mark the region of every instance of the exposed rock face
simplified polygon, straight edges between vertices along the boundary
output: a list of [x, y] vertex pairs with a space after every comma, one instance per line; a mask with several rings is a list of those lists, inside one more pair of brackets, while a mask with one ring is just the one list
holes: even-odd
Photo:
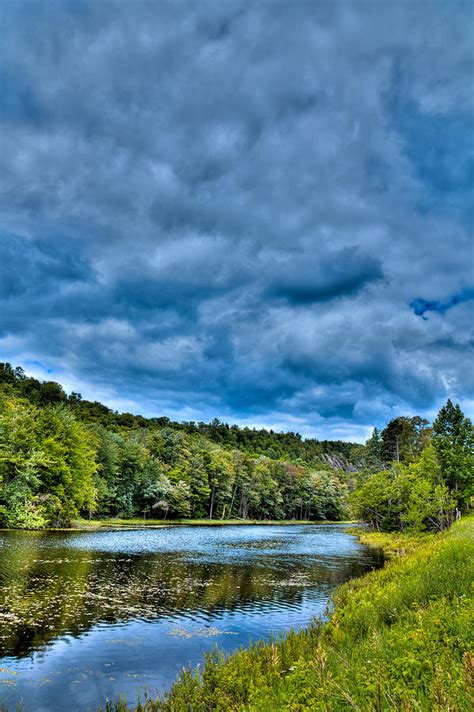
[[360, 467], [363, 463], [353, 463], [348, 461], [347, 459], [340, 455], [337, 455], [324, 453], [321, 457], [322, 461], [330, 465], [333, 469], [337, 470], [341, 470], [345, 472], [356, 472]]

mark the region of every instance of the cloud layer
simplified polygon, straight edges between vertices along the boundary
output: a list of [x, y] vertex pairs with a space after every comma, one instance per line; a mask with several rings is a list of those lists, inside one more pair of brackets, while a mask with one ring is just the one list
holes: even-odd
[[403, 412], [431, 415], [449, 394], [469, 407], [474, 398], [472, 296], [473, 72], [472, 4], [463, 2], [330, 2], [258, 3], [242, 0], [136, 2], [79, 0], [3, 1], [1, 15], [0, 82], [1, 108], [0, 355], [40, 375], [51, 373], [60, 381], [120, 408], [187, 419], [210, 418], [296, 430], [308, 435], [363, 439], [373, 427]]

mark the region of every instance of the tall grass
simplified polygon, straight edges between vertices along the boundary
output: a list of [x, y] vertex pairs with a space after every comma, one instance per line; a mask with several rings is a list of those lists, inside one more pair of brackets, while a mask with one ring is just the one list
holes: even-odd
[[[474, 517], [458, 522], [444, 534], [404, 537], [403, 543], [387, 534], [382, 544], [391, 551], [406, 551], [405, 555], [396, 555], [381, 569], [344, 585], [335, 593], [333, 613], [328, 623], [316, 622], [306, 630], [289, 634], [270, 643], [259, 643], [225, 657], [217, 652], [208, 656], [203, 671], [184, 671], [165, 699], [145, 700], [134, 709], [141, 712], [215, 711], [244, 710], [255, 712], [271, 710], [331, 710], [386, 711], [461, 711], [473, 709], [474, 662], [473, 645]], [[120, 712], [129, 709], [124, 701], [106, 705], [107, 712]]]

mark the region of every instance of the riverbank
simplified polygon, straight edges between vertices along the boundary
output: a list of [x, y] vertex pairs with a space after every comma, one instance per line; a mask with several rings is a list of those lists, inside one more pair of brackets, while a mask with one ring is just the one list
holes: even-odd
[[[137, 712], [180, 711], [277, 710], [427, 710], [467, 710], [472, 708], [474, 680], [472, 583], [474, 576], [474, 516], [469, 516], [455, 524], [443, 534], [399, 535], [360, 533], [364, 543], [383, 547], [391, 557], [383, 568], [339, 587], [334, 598], [334, 610], [327, 624], [316, 622], [306, 630], [292, 633], [271, 643], [257, 643], [225, 658], [217, 652], [209, 657], [201, 672], [184, 672], [164, 699], [149, 699], [135, 708]], [[106, 704], [107, 712], [121, 712], [129, 709], [124, 701]]]
[[356, 525], [356, 520], [333, 521], [325, 520], [284, 520], [220, 519], [176, 519], [172, 520], [131, 518], [132, 519], [112, 518], [107, 519], [82, 519], [74, 520], [70, 528], [48, 528], [40, 531], [87, 531], [121, 529], [147, 529], [151, 529], [178, 526], [204, 526], [255, 525], [269, 526], [314, 525]]
[[382, 549], [385, 557], [390, 558], [394, 556], [403, 556], [413, 552], [422, 545], [431, 542], [436, 535], [426, 532], [414, 532], [410, 533], [396, 532], [374, 532], [367, 529], [354, 527], [347, 530], [350, 533], [355, 535], [362, 544], [373, 548]]
[[227, 519], [223, 520], [195, 519], [177, 519], [173, 520], [132, 518], [132, 519], [113, 518], [108, 519], [82, 519], [74, 520], [70, 527], [49, 527], [40, 529], [0, 528], [1, 531], [84, 531], [138, 529], [153, 529], [169, 527], [202, 526], [214, 527], [234, 525], [288, 526], [301, 525], [357, 525], [357, 520], [343, 520], [339, 521], [325, 520], [277, 520]]

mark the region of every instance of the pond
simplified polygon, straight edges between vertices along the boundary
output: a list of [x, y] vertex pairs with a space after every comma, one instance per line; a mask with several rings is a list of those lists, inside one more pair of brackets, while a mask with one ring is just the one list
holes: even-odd
[[308, 624], [313, 617], [324, 613], [334, 587], [381, 564], [381, 553], [364, 547], [340, 525], [297, 525], [275, 526], [232, 525], [220, 527], [186, 526], [145, 529], [81, 532], [0, 532], [0, 709], [14, 710], [20, 700], [30, 712], [85, 711], [121, 694], [132, 704], [141, 690], [162, 691], [169, 687], [183, 666], [196, 666], [215, 645], [226, 652], [255, 640]]

